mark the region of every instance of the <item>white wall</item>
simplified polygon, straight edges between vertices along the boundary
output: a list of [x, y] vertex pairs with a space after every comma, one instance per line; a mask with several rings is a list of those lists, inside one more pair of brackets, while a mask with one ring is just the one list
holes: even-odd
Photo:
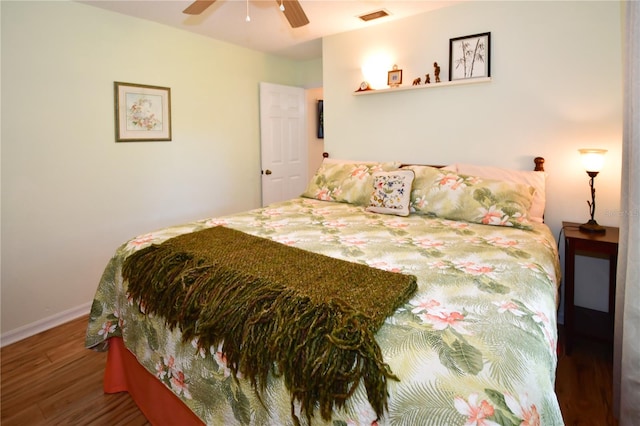
[[[2, 333], [4, 337], [35, 325], [49, 326], [51, 318], [61, 318], [90, 303], [104, 267], [119, 244], [136, 235], [169, 225], [260, 206], [259, 81], [318, 88], [321, 83], [321, 60], [300, 63], [238, 47], [160, 25], [73, 2], [1, 2], [1, 6], [2, 56]], [[172, 142], [114, 143], [114, 80], [171, 87], [173, 138]]]
[[[580, 163], [578, 148], [596, 147], [608, 149], [605, 167], [596, 180], [597, 196], [596, 220], [603, 225], [617, 226], [619, 222], [622, 125], [622, 106], [621, 7], [618, 1], [593, 2], [485, 1], [465, 3], [419, 16], [325, 38], [323, 42], [325, 117], [325, 149], [335, 158], [394, 160], [427, 164], [448, 164], [454, 162], [467, 162], [524, 169], [532, 169], [534, 156], [545, 156], [548, 175], [546, 220], [557, 237], [562, 221], [584, 222], [590, 217], [586, 200], [590, 198], [588, 178]], [[361, 67], [375, 58], [385, 58], [379, 75], [386, 82], [387, 71], [396, 63], [403, 72], [404, 85], [429, 72], [433, 78], [433, 61], [440, 63], [442, 81], [448, 80], [448, 56], [449, 38], [491, 31], [491, 82], [466, 86], [442, 87], [359, 96], [352, 96], [364, 77]], [[594, 297], [606, 301], [606, 293]]]

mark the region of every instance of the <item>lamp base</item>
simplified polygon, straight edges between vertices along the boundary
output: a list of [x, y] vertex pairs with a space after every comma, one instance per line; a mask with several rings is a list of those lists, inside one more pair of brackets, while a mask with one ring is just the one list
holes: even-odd
[[579, 228], [580, 231], [588, 233], [604, 233], [606, 232], [606, 228], [598, 224], [595, 220], [591, 219], [586, 223], [580, 225]]

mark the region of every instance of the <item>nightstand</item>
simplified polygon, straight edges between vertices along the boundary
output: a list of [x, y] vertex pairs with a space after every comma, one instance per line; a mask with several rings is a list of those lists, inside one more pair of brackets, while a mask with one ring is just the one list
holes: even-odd
[[[564, 319], [566, 354], [570, 354], [574, 335], [581, 335], [607, 341], [613, 341], [613, 329], [615, 310], [615, 294], [619, 231], [618, 227], [606, 227], [606, 233], [587, 233], [579, 230], [579, 223], [563, 222], [563, 228], [565, 239], [565, 268]], [[576, 285], [585, 285], [580, 283], [575, 283], [575, 254], [581, 255], [608, 258], [609, 262], [609, 296], [607, 313], [581, 307], [574, 306], [574, 296]]]

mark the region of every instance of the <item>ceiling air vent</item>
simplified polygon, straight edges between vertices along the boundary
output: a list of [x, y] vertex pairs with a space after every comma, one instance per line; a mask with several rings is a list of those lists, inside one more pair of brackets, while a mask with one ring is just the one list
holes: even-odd
[[376, 11], [362, 15], [359, 16], [360, 19], [366, 22], [388, 16], [389, 14], [386, 10], [382, 9], [377, 11]]

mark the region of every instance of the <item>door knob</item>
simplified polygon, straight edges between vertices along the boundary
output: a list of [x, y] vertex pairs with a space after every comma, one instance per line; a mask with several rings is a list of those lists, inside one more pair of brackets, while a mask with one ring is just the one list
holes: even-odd
[[271, 175], [272, 173], [272, 171], [268, 169], [265, 171], [266, 176], [267, 175]]

